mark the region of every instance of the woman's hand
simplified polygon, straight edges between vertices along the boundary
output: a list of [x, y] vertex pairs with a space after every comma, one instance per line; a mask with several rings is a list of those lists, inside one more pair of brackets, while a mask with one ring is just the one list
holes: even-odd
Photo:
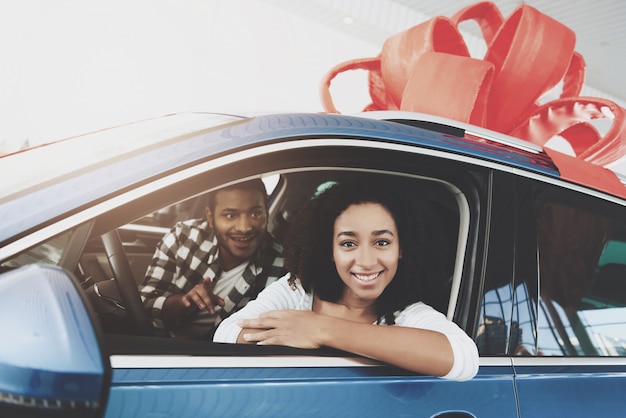
[[292, 310], [282, 310], [265, 312], [255, 319], [244, 319], [237, 322], [242, 329], [239, 337], [245, 342], [263, 345], [280, 345], [298, 348], [311, 349], [319, 348], [323, 345], [324, 331], [327, 323], [331, 318], [310, 311]]

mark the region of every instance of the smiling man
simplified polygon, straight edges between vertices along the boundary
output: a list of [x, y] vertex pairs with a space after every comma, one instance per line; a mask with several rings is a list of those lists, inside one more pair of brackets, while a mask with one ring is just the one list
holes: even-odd
[[274, 281], [283, 274], [282, 248], [267, 231], [268, 213], [267, 194], [262, 180], [252, 180], [214, 191], [209, 194], [205, 218], [179, 222], [161, 240], [146, 274], [140, 291], [144, 305], [156, 329], [172, 335], [199, 336], [209, 336], [220, 321], [244, 305], [268, 284]]

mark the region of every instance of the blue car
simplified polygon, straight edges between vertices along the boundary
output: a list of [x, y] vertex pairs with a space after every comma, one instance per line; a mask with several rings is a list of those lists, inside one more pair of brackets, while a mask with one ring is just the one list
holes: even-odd
[[[626, 187], [620, 177], [607, 170], [515, 138], [448, 120], [404, 112], [371, 112], [352, 116], [327, 114], [284, 114], [249, 117], [196, 113], [167, 115], [52, 143], [0, 158], [0, 329], [6, 330], [0, 348], [0, 416], [82, 417], [323, 416], [512, 417], [619, 417], [626, 411]], [[423, 300], [455, 322], [475, 340], [480, 356], [479, 372], [472, 380], [457, 382], [417, 373], [330, 348], [308, 350], [274, 346], [217, 344], [207, 340], [155, 336], [137, 291], [160, 239], [176, 221], [202, 216], [208, 190], [256, 177], [266, 183], [270, 201], [268, 230], [282, 240], [302, 205], [328, 182], [391, 180], [411, 195], [425, 196], [443, 224], [441, 255], [447, 267], [429, 285]]]

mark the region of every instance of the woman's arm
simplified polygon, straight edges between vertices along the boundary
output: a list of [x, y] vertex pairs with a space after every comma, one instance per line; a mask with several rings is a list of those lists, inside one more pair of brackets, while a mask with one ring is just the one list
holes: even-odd
[[304, 290], [298, 286], [295, 291], [289, 286], [288, 281], [289, 275], [286, 275], [281, 278], [260, 292], [256, 299], [251, 301], [243, 308], [222, 321], [215, 332], [213, 339], [214, 342], [234, 343], [257, 343], [254, 341], [247, 341], [243, 339], [242, 327], [237, 322], [242, 319], [256, 318], [265, 312], [277, 310], [292, 309], [310, 309], [310, 303], [312, 296], [305, 294]]
[[372, 358], [410, 370], [434, 376], [446, 376], [452, 368], [454, 361], [452, 349], [445, 335], [436, 331], [398, 326], [382, 326], [332, 321], [333, 325], [328, 336], [328, 341], [325, 345], [364, 356]]
[[262, 344], [284, 345], [302, 348], [315, 348], [327, 346], [368, 357], [416, 372], [443, 377], [455, 380], [465, 380], [475, 376], [478, 366], [478, 354], [475, 344], [460, 328], [440, 314], [423, 304], [421, 319], [405, 318], [407, 322], [419, 323], [428, 328], [404, 326], [383, 326], [356, 322], [319, 314], [309, 311], [280, 311], [266, 312], [256, 319], [248, 319], [240, 321], [240, 326], [246, 330], [239, 335], [246, 341]]

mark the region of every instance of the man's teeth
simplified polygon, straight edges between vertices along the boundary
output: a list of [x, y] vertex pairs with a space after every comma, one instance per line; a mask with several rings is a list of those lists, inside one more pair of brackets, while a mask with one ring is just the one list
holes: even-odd
[[378, 273], [366, 274], [358, 274], [354, 273], [355, 276], [358, 280], [368, 282], [366, 281], [371, 281], [378, 277], [380, 273], [381, 272], [376, 272]]
[[243, 242], [251, 240], [252, 237], [233, 237], [233, 239], [237, 241], [241, 241]]

